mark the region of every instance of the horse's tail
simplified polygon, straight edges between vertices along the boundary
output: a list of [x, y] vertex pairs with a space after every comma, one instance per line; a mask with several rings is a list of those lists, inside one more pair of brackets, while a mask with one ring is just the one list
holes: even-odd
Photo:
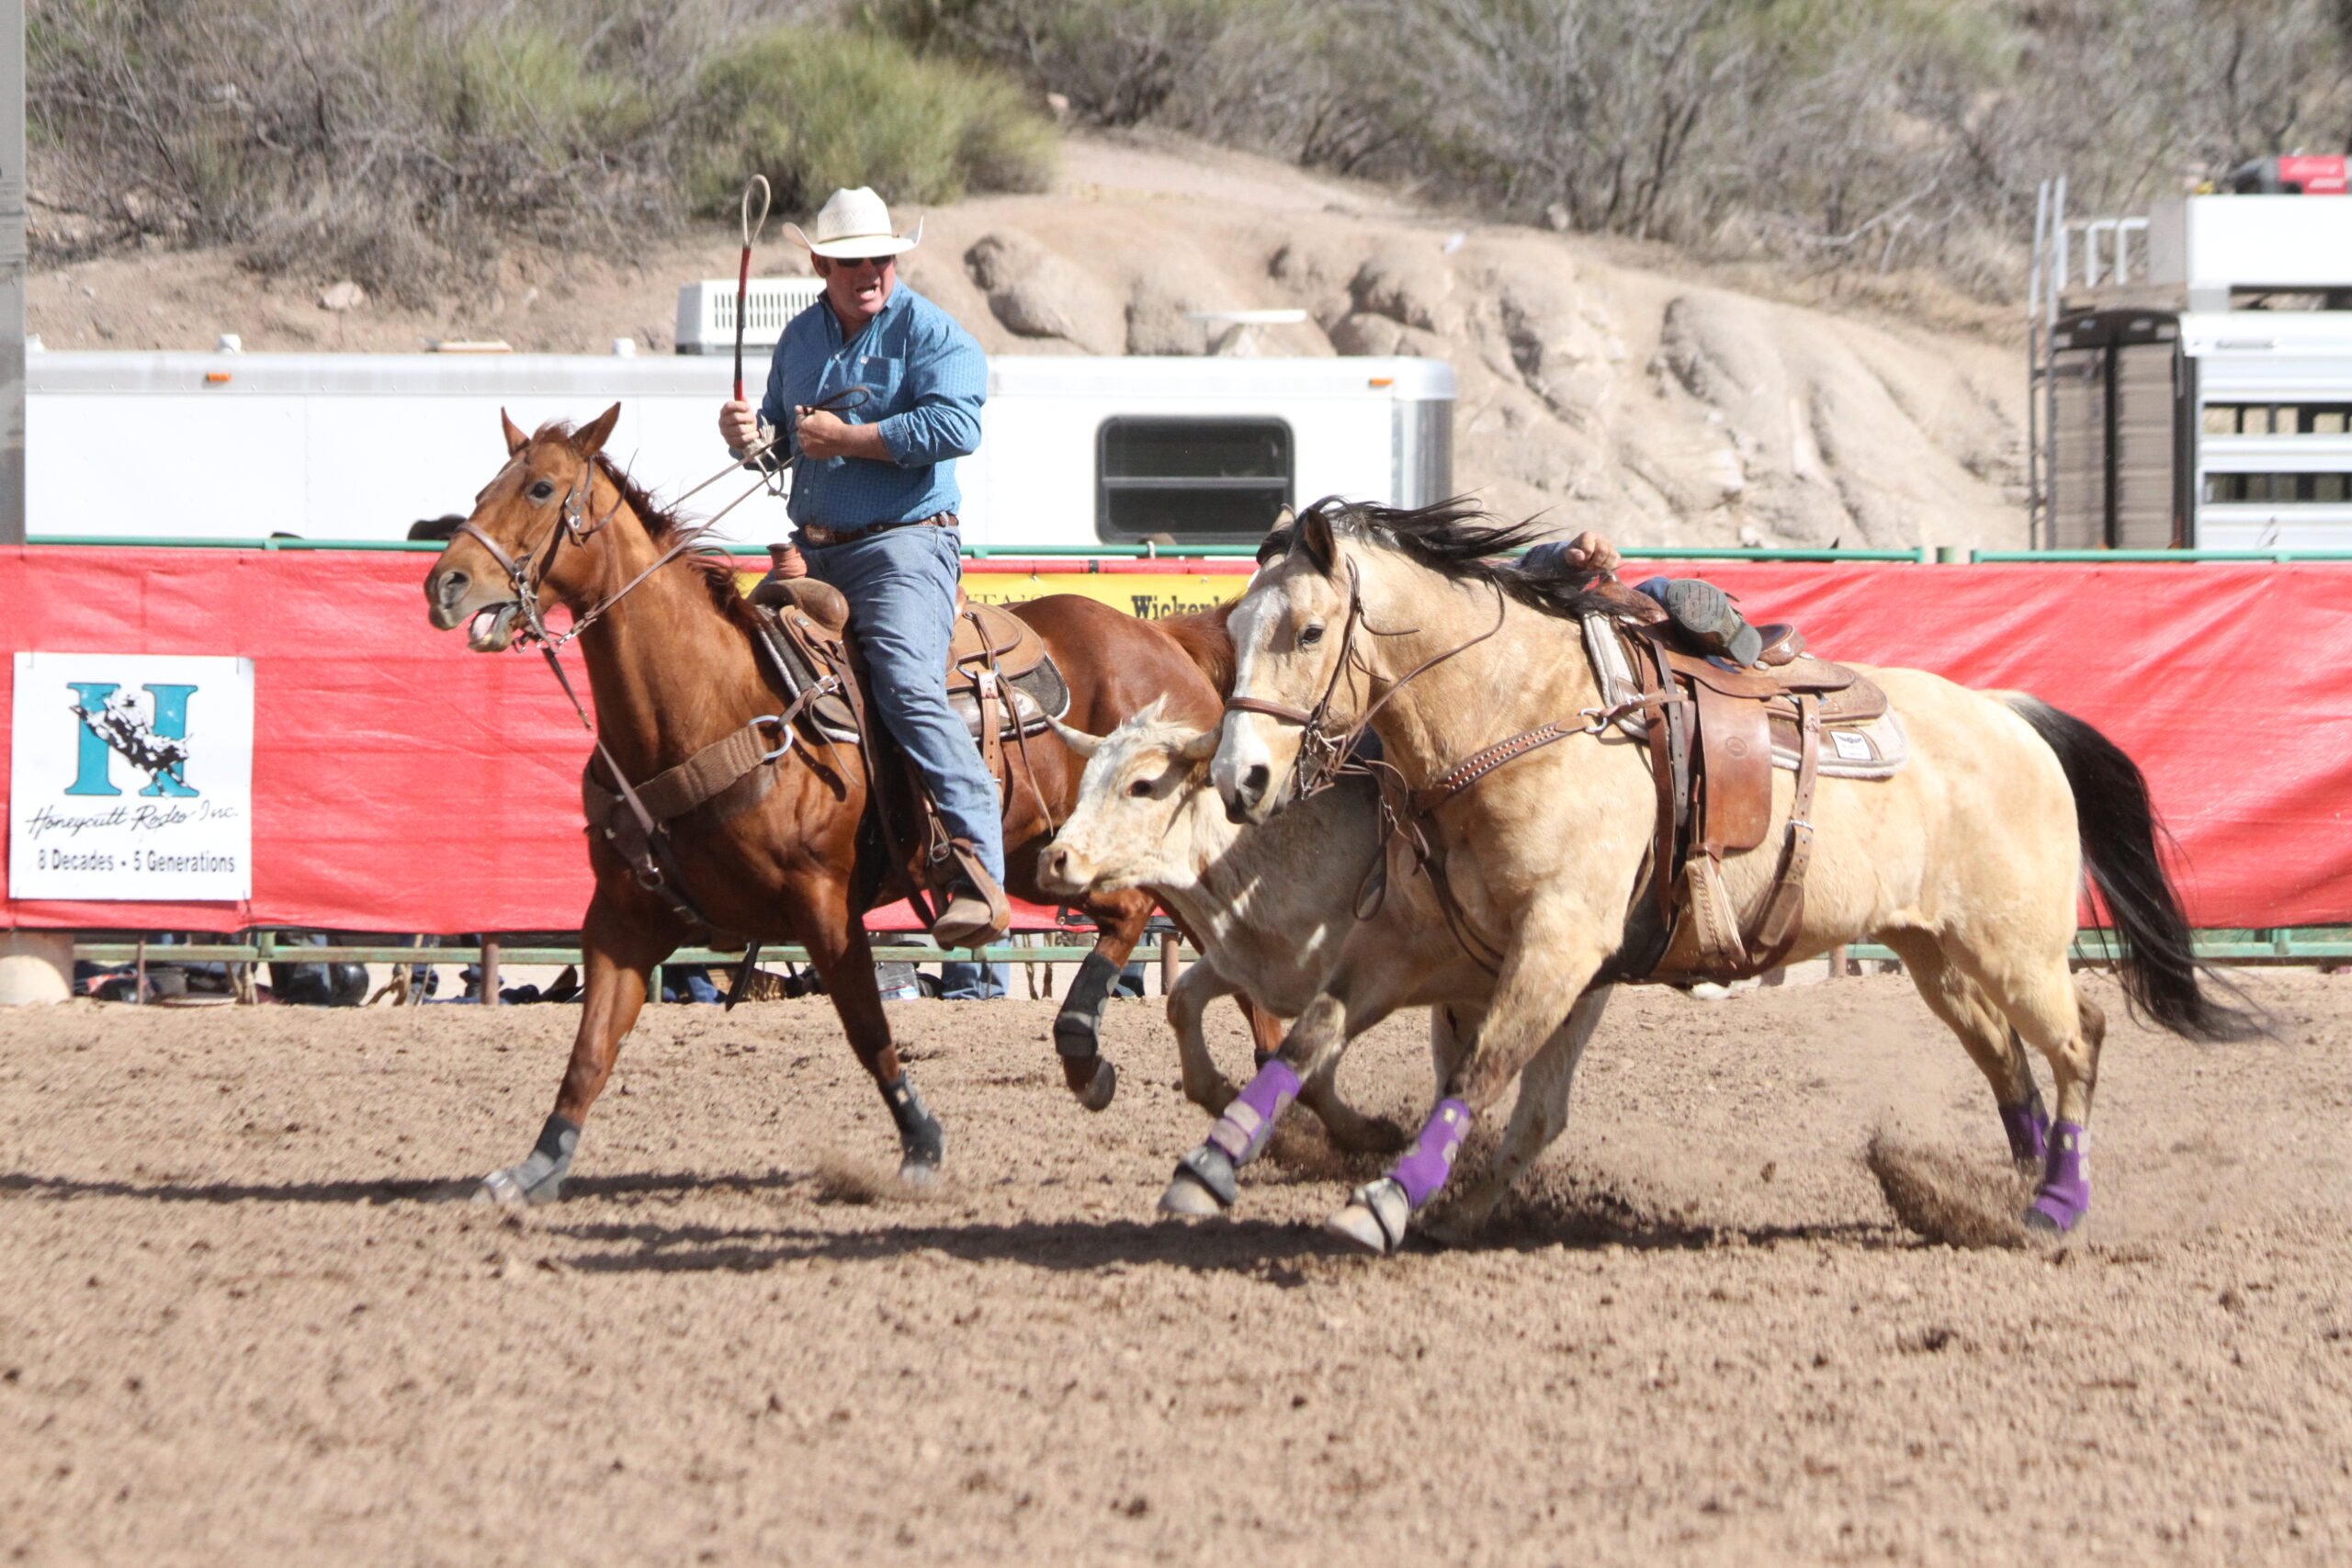
[[1238, 601], [1228, 601], [1204, 611], [1158, 619], [1154, 624], [1175, 639], [1216, 689], [1221, 698], [1232, 696], [1237, 678], [1236, 658], [1227, 625]]
[[2160, 844], [2171, 840], [2153, 810], [2144, 776], [2128, 754], [2086, 722], [2026, 694], [2002, 694], [2000, 699], [2028, 723], [2057, 757], [2075, 800], [2085, 871], [2129, 951], [2117, 968], [2127, 997], [2133, 1008], [2162, 1026], [2185, 1036], [2210, 1041], [2245, 1039], [2265, 1032], [2257, 1014], [2216, 999], [2208, 988], [2206, 968], [2195, 956], [2191, 929], [2160, 859]]

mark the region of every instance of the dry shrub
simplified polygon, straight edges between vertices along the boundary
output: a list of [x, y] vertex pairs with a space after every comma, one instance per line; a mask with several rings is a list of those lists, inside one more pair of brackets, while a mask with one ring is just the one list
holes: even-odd
[[926, 49], [960, 51], [1014, 69], [1099, 124], [1159, 124], [1325, 167], [1416, 183], [1453, 203], [1509, 219], [1671, 241], [1718, 257], [1759, 256], [1824, 273], [1931, 268], [1983, 299], [2017, 293], [2039, 182], [2068, 175], [2076, 212], [2129, 210], [2268, 152], [2344, 146], [2352, 129], [2352, 6], [2325, 0], [2064, 0], [2022, 7], [1928, 0], [875, 0], [869, 14]]
[[50, 261], [153, 243], [228, 245], [262, 271], [353, 277], [377, 294], [416, 305], [489, 275], [505, 240], [522, 235], [558, 247], [614, 249], [678, 231], [702, 208], [725, 207], [753, 163], [778, 185], [785, 214], [802, 213], [836, 183], [872, 183], [892, 200], [941, 200], [972, 188], [1035, 188], [1051, 164], [1053, 131], [1001, 74], [951, 62], [921, 62], [896, 40], [825, 30], [831, 8], [791, 0], [34, 0], [28, 28], [28, 113], [35, 149], [35, 254]]
[[930, 204], [955, 201], [972, 189], [1043, 189], [1052, 171], [1056, 137], [1007, 77], [952, 60], [917, 60], [904, 44], [882, 35], [784, 27], [714, 58], [700, 75], [698, 117], [704, 147], [695, 188], [698, 205], [713, 210], [730, 209], [745, 171], [765, 174], [784, 210], [810, 209], [836, 187], [869, 184], [893, 199]]

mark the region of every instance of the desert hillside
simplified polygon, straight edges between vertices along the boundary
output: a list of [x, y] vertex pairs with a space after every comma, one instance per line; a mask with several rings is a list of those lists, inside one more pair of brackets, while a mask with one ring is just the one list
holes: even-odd
[[[1804, 303], [1788, 281], [1707, 272], [1663, 250], [1420, 211], [1382, 187], [1306, 174], [1282, 163], [1182, 140], [1082, 134], [1069, 139], [1055, 187], [1042, 194], [987, 196], [930, 209], [906, 279], [959, 317], [992, 354], [1185, 354], [1209, 346], [1187, 311], [1299, 306], [1307, 321], [1256, 333], [1262, 354], [1433, 355], [1458, 370], [1455, 481], [1494, 509], [1657, 545], [2015, 546], [2022, 543], [2023, 351], [1984, 312], [1941, 311], [1939, 328], [1908, 321], [1890, 293], [1851, 310]], [[239, 333], [248, 351], [410, 351], [444, 337], [500, 337], [523, 351], [604, 352], [616, 336], [667, 353], [679, 284], [733, 274], [735, 240], [714, 232], [705, 244], [653, 244], [630, 256], [516, 250], [495, 288], [424, 311], [367, 300], [329, 310], [316, 286], [253, 275], [223, 253], [148, 251], [35, 274], [28, 325], [51, 349], [209, 349], [220, 333]], [[803, 270], [772, 223], [759, 271]], [[713, 364], [715, 399], [728, 373]]]

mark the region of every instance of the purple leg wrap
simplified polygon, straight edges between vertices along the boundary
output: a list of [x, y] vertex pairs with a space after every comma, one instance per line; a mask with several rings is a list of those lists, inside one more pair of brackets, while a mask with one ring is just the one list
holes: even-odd
[[2030, 1211], [2042, 1216], [2056, 1231], [2069, 1231], [2087, 1210], [2089, 1201], [2086, 1129], [2062, 1120], [2052, 1123], [2047, 1165]]
[[1290, 1065], [1277, 1057], [1266, 1062], [1213, 1125], [1206, 1141], [1223, 1151], [1238, 1168], [1255, 1158], [1262, 1150], [1282, 1113], [1297, 1096], [1301, 1080]]
[[1457, 1152], [1472, 1123], [1472, 1115], [1464, 1102], [1451, 1098], [1441, 1100], [1408, 1150], [1390, 1172], [1416, 1212], [1449, 1179]]
[[2049, 1120], [2040, 1098], [2036, 1095], [2018, 1106], [2000, 1106], [2000, 1117], [2007, 1137], [2013, 1158], [2018, 1164], [2039, 1167], [2047, 1163]]

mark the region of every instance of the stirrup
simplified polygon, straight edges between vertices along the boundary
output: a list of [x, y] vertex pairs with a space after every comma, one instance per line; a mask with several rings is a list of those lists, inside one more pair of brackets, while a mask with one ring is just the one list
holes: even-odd
[[1009, 929], [1012, 909], [1005, 893], [979, 861], [968, 840], [950, 840], [950, 850], [958, 872], [948, 900], [932, 929], [933, 937], [942, 947], [953, 949], [977, 948], [998, 939]]

